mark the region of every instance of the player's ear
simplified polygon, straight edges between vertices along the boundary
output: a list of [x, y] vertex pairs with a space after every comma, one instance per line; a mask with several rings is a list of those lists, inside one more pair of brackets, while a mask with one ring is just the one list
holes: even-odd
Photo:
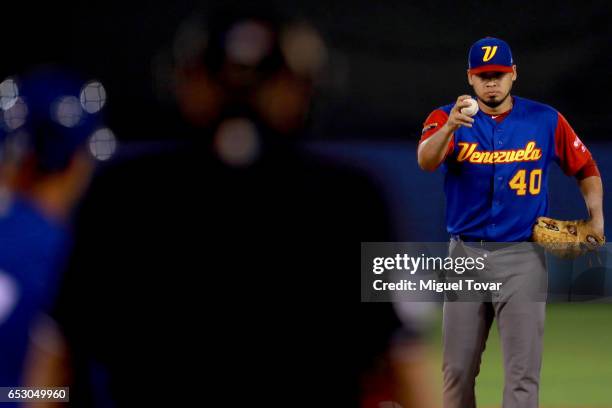
[[511, 67], [513, 68], [512, 79], [514, 82], [517, 78], [517, 67], [518, 66], [514, 65]]
[[470, 86], [473, 86], [473, 82], [468, 68], [467, 73], [467, 79]]

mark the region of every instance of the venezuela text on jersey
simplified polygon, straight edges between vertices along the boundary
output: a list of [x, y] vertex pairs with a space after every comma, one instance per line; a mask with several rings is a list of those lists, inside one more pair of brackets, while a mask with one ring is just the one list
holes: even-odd
[[494, 164], [536, 161], [542, 157], [542, 153], [541, 149], [536, 147], [536, 143], [533, 141], [529, 141], [524, 149], [518, 149], [498, 151], [477, 151], [478, 143], [466, 143], [464, 142], [458, 143], [461, 149], [456, 160], [459, 162], [467, 161], [471, 163], [488, 164]]

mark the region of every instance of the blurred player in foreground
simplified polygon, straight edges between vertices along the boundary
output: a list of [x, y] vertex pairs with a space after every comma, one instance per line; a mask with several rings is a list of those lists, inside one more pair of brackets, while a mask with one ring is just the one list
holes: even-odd
[[45, 315], [53, 301], [61, 272], [71, 245], [68, 223], [73, 208], [87, 187], [94, 165], [86, 143], [97, 124], [97, 115], [89, 113], [84, 109], [82, 94], [84, 83], [71, 74], [51, 68], [45, 68], [20, 78], [9, 78], [0, 84], [0, 106], [2, 110], [2, 130], [0, 211], [0, 386], [60, 386], [65, 384], [65, 379], [56, 375], [65, 371], [56, 364], [62, 364], [62, 338], [53, 320]]

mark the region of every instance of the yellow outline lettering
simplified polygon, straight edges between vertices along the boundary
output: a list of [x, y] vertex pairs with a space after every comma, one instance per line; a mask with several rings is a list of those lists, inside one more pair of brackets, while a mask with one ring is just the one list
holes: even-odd
[[483, 58], [483, 62], [487, 62], [493, 58], [496, 54], [498, 47], [499, 46], [492, 46], [494, 47], [488, 46], [483, 46], [482, 48], [485, 52]]

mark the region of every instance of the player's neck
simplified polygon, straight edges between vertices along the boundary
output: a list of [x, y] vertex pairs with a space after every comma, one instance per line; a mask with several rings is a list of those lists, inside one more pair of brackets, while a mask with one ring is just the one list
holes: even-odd
[[502, 114], [512, 109], [513, 105], [513, 100], [512, 96], [508, 95], [508, 96], [501, 104], [494, 108], [491, 107], [485, 104], [480, 100], [477, 101], [480, 109], [485, 113], [491, 115], [497, 115]]

